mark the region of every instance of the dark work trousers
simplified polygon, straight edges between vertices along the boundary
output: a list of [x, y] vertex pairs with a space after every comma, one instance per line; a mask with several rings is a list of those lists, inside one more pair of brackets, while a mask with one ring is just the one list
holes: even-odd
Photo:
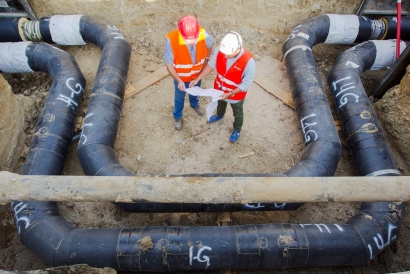
[[[230, 103], [233, 113], [233, 115], [235, 119], [233, 125], [233, 129], [240, 132], [243, 124], [244, 116], [243, 107], [244, 101], [245, 99], [242, 100], [234, 104]], [[228, 102], [221, 100], [218, 101], [217, 111], [217, 115], [221, 117], [223, 117], [225, 114]]]

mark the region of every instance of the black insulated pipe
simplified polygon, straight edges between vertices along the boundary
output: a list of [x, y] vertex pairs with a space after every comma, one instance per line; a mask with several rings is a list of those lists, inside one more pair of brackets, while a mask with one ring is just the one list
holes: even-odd
[[22, 20], [28, 20], [24, 18], [21, 18], [1, 17], [3, 18], [0, 18], [0, 25], [1, 29], [0, 34], [0, 42], [14, 42], [23, 41], [20, 36], [19, 31], [19, 21]]
[[296, 210], [304, 204], [302, 203], [275, 203], [271, 204], [267, 203], [258, 203], [236, 204], [176, 204], [166, 203], [162, 204], [154, 203], [120, 203], [116, 202], [115, 204], [127, 212], [132, 213], [138, 212], [139, 213], [160, 213], [195, 212], [227, 212], [250, 211], [275, 211]]
[[[21, 42], [0, 44], [0, 47], [6, 45], [9, 49], [2, 52], [13, 50], [12, 48], [21, 48], [21, 52], [13, 52], [13, 56], [7, 56], [13, 58], [21, 56], [26, 58], [15, 58], [19, 61], [26, 59], [26, 70], [21, 72], [36, 71], [42, 71], [48, 73], [53, 80], [46, 102], [36, 125], [28, 154], [21, 172], [24, 175], [59, 175], [62, 170], [65, 158], [68, 152], [68, 148], [72, 138], [76, 117], [86, 81], [73, 57], [69, 54], [48, 44], [42, 43]], [[20, 237], [23, 244], [42, 259], [51, 265], [54, 263], [55, 249], [58, 248], [59, 242], [73, 227], [60, 217], [55, 202], [38, 202], [16, 201], [12, 204]], [[15, 70], [9, 70], [2, 68], [3, 72], [15, 73]], [[11, 64], [16, 60], [10, 60]], [[13, 67], [23, 67], [17, 65]]]
[[[355, 164], [360, 174], [366, 176], [400, 176], [388, 146], [384, 133], [365, 91], [360, 78], [361, 73], [368, 69], [384, 69], [395, 62], [395, 41], [369, 41], [360, 44], [351, 49], [344, 52], [337, 58], [334, 66], [328, 78], [328, 82], [343, 124], [343, 129], [351, 152], [355, 160]], [[370, 258], [375, 257], [378, 251], [392, 242], [398, 237], [406, 203], [363, 203], [359, 213], [348, 221], [347, 224], [353, 225], [366, 243], [376, 242], [377, 247], [368, 244]], [[401, 50], [407, 46], [402, 43]], [[390, 58], [382, 60], [386, 56]], [[378, 239], [373, 235], [378, 235]]]
[[102, 50], [102, 55], [97, 74], [88, 104], [88, 108], [83, 128], [78, 145], [77, 155], [84, 171], [85, 175], [102, 176], [135, 176], [135, 173], [128, 170], [121, 165], [114, 154], [113, 147], [117, 133], [121, 110], [122, 106], [131, 51], [130, 47], [116, 26], [104, 25], [94, 22], [91, 18], [81, 17], [80, 24], [80, 32], [85, 41], [98, 45]]
[[[21, 174], [41, 175], [48, 174], [57, 175], [61, 173], [65, 158], [73, 135], [75, 124], [75, 120], [85, 85], [85, 80], [73, 56], [49, 45], [44, 43], [27, 45], [26, 53], [28, 57], [28, 65], [35, 71], [40, 71], [47, 72], [53, 80], [48, 96], [35, 128], [29, 151], [22, 169]], [[38, 165], [39, 161], [43, 164]]]
[[[368, 101], [361, 104], [352, 104], [346, 97], [338, 103], [345, 104], [345, 108], [351, 109], [355, 115], [361, 115], [361, 121], [356, 119], [349, 119], [351, 115], [341, 114], [342, 123], [349, 123], [344, 128], [352, 143], [352, 153], [360, 174], [368, 176], [395, 176], [399, 175], [381, 129], [361, 84], [360, 75], [364, 66], [368, 68], [375, 64], [375, 52], [359, 52], [347, 64], [347, 60], [342, 60], [338, 63], [341, 67], [352, 65], [360, 70], [355, 83], [338, 86], [342, 89], [335, 95], [343, 97], [349, 93], [354, 98], [365, 97], [361, 102]], [[313, 82], [320, 82], [317, 72], [316, 64], [312, 56], [311, 47], [318, 43], [338, 43], [343, 44], [356, 43], [378, 32], [376, 24], [369, 24], [366, 18], [350, 16], [331, 15], [318, 17], [296, 27], [283, 47], [286, 64], [291, 77], [292, 89], [294, 101], [298, 101], [299, 90], [305, 89], [303, 84]], [[398, 237], [405, 206], [405, 203], [363, 203], [360, 212], [346, 223], [355, 227], [360, 236], [357, 241], [353, 240], [346, 243], [352, 248], [350, 252], [356, 253], [357, 251], [367, 253], [367, 261], [375, 256], [385, 247]], [[338, 79], [351, 76], [342, 73]], [[356, 60], [364, 63], [354, 66]], [[332, 85], [334, 81], [329, 80], [329, 85]], [[359, 85], [363, 90], [356, 90]], [[340, 33], [334, 30], [345, 30]], [[347, 50], [348, 54], [355, 51]], [[349, 22], [356, 22], [349, 26]], [[339, 27], [344, 24], [344, 28]], [[346, 94], [341, 94], [347, 90]], [[380, 52], [382, 56], [384, 52]]]
[[[391, 40], [389, 41], [370, 41], [362, 43], [347, 51], [339, 55], [331, 72], [328, 78], [328, 83], [332, 92], [343, 126], [343, 130], [350, 150], [354, 158], [359, 174], [366, 176], [381, 176], [388, 175], [395, 176], [400, 175], [389, 149], [384, 133], [370, 102], [362, 84], [360, 77], [363, 71], [370, 69], [376, 64], [378, 69], [384, 69], [395, 61], [394, 51], [390, 55], [388, 50], [395, 49], [395, 43]], [[377, 58], [381, 59], [385, 56], [389, 57], [387, 65], [383, 60], [378, 61]], [[407, 46], [402, 42], [401, 51]]]
[[[303, 266], [346, 265], [364, 264], [397, 237], [400, 222], [388, 214], [397, 209], [396, 204], [390, 204], [390, 211], [380, 210], [372, 204], [364, 204], [361, 212], [344, 225], [334, 224], [272, 224], [223, 227], [161, 227], [97, 229], [74, 229], [61, 218], [51, 204], [35, 208], [28, 208], [21, 205], [13, 204], [19, 230], [23, 239], [28, 232], [37, 231], [30, 235], [30, 247], [46, 261], [52, 265], [66, 265], [84, 263], [98, 267], [109, 267], [124, 271], [163, 271], [219, 269], [276, 269]], [[331, 112], [324, 109], [323, 89], [319, 83], [320, 79], [307, 79], [312, 93], [311, 97], [293, 88], [292, 92], [297, 106], [306, 146], [310, 153], [323, 150], [317, 147], [321, 144], [340, 149], [340, 144], [333, 135], [328, 139], [321, 136], [323, 124], [314, 120], [316, 111], [313, 105], [318, 104], [318, 113], [325, 115]], [[296, 38], [308, 37], [303, 33], [295, 33], [284, 46], [287, 65], [294, 56], [302, 58], [311, 55], [310, 49], [303, 44], [294, 43]], [[325, 162], [307, 160], [307, 164], [302, 166], [300, 173], [308, 172], [306, 166], [328, 167]], [[110, 168], [103, 163], [95, 166], [100, 175]], [[314, 64], [307, 64], [307, 73], [315, 78]], [[112, 139], [108, 137], [97, 146], [106, 147]], [[326, 39], [326, 35], [312, 30], [311, 35]], [[113, 105], [112, 109], [116, 109], [115, 101], [108, 94], [107, 99]], [[365, 225], [366, 235], [357, 233]], [[298, 87], [303, 86], [298, 83], [306, 78], [295, 78]], [[303, 50], [306, 55], [293, 54], [298, 50]], [[107, 127], [113, 127], [112, 123], [107, 123]], [[287, 47], [289, 41], [294, 47]], [[300, 71], [300, 76], [304, 77], [304, 73]], [[97, 99], [95, 109], [99, 107]], [[324, 118], [326, 124], [330, 118]], [[83, 153], [89, 157], [93, 154]], [[105, 66], [100, 63], [100, 68]]]
[[[325, 91], [319, 76], [314, 58], [310, 47], [317, 42], [325, 41], [329, 26], [329, 21], [327, 16], [321, 16], [295, 28], [283, 47], [286, 64], [292, 86], [292, 96], [299, 119], [306, 148], [299, 163], [284, 173], [289, 176], [333, 176], [340, 158], [342, 150], [340, 141], [333, 119]], [[307, 36], [302, 36], [303, 32]]]
[[[378, 20], [383, 21], [386, 27], [385, 31], [383, 35], [380, 39], [385, 40], [392, 39], [396, 39], [397, 35], [397, 17], [383, 17]], [[400, 39], [404, 41], [410, 41], [410, 17], [408, 16], [403, 16], [405, 17], [401, 17], [401, 35]]]

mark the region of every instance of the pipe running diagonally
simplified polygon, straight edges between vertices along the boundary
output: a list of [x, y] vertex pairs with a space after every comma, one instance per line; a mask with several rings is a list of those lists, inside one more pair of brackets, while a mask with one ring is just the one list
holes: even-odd
[[[20, 205], [13, 206], [21, 237], [28, 240], [24, 244], [51, 265], [67, 265], [83, 263], [98, 267], [109, 267], [125, 271], [161, 271], [227, 269], [276, 269], [303, 266], [346, 265], [364, 264], [397, 237], [398, 230], [391, 225], [385, 230], [369, 231], [365, 243], [358, 227], [362, 216], [374, 214], [375, 218], [399, 225], [398, 219], [390, 218], [389, 212], [375, 212], [370, 203], [366, 204], [358, 215], [346, 224], [278, 224], [246, 225], [223, 227], [149, 227], [98, 229], [75, 229], [59, 216], [52, 206], [40, 208], [33, 210]], [[286, 172], [287, 176], [314, 176], [333, 175], [340, 155], [341, 146], [334, 127], [332, 118], [314, 62], [310, 49], [314, 44], [325, 41], [333, 31], [330, 16], [317, 18], [298, 26], [298, 30], [293, 32], [284, 46], [284, 53], [288, 70], [295, 85], [292, 92], [305, 140], [306, 149], [300, 163]], [[99, 96], [91, 101], [95, 110], [101, 109], [105, 101], [113, 113], [118, 114], [119, 103], [116, 96], [123, 96], [123, 91], [112, 90], [103, 86], [98, 90], [93, 87], [93, 92]], [[90, 131], [86, 130], [81, 138], [83, 142], [79, 147], [78, 155], [97, 156], [99, 147], [104, 149], [112, 144], [116, 134], [107, 137], [102, 140], [88, 139]], [[87, 164], [84, 168], [86, 174], [109, 175], [107, 171], [113, 169], [120, 174], [124, 171], [114, 159], [95, 164]], [[106, 66], [106, 62], [100, 62], [99, 70], [108, 71], [118, 77], [119, 72]], [[115, 122], [104, 122], [99, 130], [109, 128], [116, 132]], [[86, 40], [102, 45], [103, 41], [88, 37]], [[85, 122], [101, 123], [94, 115]], [[298, 70], [296, 64], [305, 65], [306, 72]], [[104, 83], [107, 78], [101, 77], [94, 87]], [[386, 219], [380, 219], [376, 213], [386, 213]], [[80, 16], [79, 26], [83, 27], [87, 25]], [[316, 121], [317, 115], [323, 115], [323, 121]], [[124, 84], [119, 80], [116, 88], [122, 88]], [[128, 69], [127, 58], [122, 55], [126, 64], [124, 71]], [[357, 38], [361, 35], [362, 29], [357, 31]], [[112, 153], [107, 153], [110, 160]], [[381, 227], [375, 223], [371, 226]], [[56, 20], [51, 17], [50, 23]], [[311, 77], [305, 78], [308, 73]]]

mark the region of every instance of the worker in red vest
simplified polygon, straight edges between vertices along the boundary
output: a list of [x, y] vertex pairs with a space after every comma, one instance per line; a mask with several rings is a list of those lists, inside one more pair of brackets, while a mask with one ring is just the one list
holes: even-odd
[[[208, 62], [210, 54], [212, 50], [213, 43], [213, 39], [199, 24], [196, 18], [192, 16], [184, 16], [179, 20], [177, 29], [167, 34], [164, 54], [164, 58], [168, 72], [174, 79], [174, 108], [173, 113], [175, 129], [180, 130], [182, 127], [182, 112], [184, 107], [185, 95], [185, 91], [191, 81], [197, 78], [202, 69]], [[204, 109], [200, 107], [198, 96], [189, 95], [190, 106], [195, 110], [197, 114], [201, 116], [205, 113]], [[198, 86], [202, 85], [200, 80], [195, 84]]]
[[195, 85], [202, 79], [209, 74], [212, 70], [216, 68], [216, 77], [214, 83], [214, 88], [225, 92], [220, 98], [218, 102], [217, 113], [209, 118], [208, 122], [211, 123], [221, 120], [224, 116], [226, 111], [227, 103], [230, 103], [234, 116], [233, 131], [230, 138], [231, 143], [236, 142], [239, 138], [244, 118], [243, 106], [249, 87], [253, 81], [256, 67], [254, 58], [250, 52], [243, 47], [241, 36], [237, 32], [231, 31], [225, 35], [221, 41], [220, 46], [216, 48], [214, 53], [208, 64], [204, 68], [197, 78], [190, 82], [189, 88]]

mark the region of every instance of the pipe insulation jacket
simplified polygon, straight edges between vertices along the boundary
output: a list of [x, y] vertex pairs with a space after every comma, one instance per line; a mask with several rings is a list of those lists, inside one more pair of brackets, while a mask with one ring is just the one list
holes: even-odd
[[80, 22], [82, 15], [73, 15], [69, 16], [55, 15], [50, 18], [49, 23], [49, 28], [51, 36], [54, 42], [61, 45], [85, 45], [85, 43], [80, 32]]
[[[221, 227], [147, 227], [100, 229], [75, 229], [59, 216], [55, 203], [35, 203], [22, 201], [12, 203], [18, 228], [23, 244], [51, 265], [67, 265], [83, 263], [97, 267], [110, 267], [123, 271], [164, 271], [230, 269], [278, 269], [302, 266], [349, 265], [364, 264], [374, 257], [386, 246], [397, 238], [400, 228], [404, 203], [364, 203], [359, 213], [345, 224], [270, 224]], [[306, 147], [301, 162], [286, 172], [286, 176], [322, 176], [333, 175], [341, 154], [341, 146], [311, 50], [312, 46], [327, 39], [330, 21], [328, 16], [321, 16], [298, 26], [283, 47], [283, 51], [286, 55], [285, 61], [293, 84], [292, 92]], [[130, 176], [135, 175], [121, 166], [116, 159], [111, 146], [115, 139], [124, 90], [124, 85], [128, 69], [130, 48], [115, 26], [101, 25], [83, 16], [79, 21], [81, 35], [84, 41], [93, 43], [102, 48], [102, 56], [90, 99], [89, 107], [85, 123], [86, 129], [80, 138], [77, 154], [86, 175], [121, 175]], [[41, 172], [51, 174], [58, 171], [58, 167], [40, 168], [40, 161], [34, 161], [27, 172]], [[374, 174], [380, 171], [395, 169], [388, 160], [385, 165], [376, 166], [369, 170]], [[371, 28], [363, 30], [359, 25], [359, 32], [355, 41], [370, 36]], [[96, 117], [104, 111], [111, 114], [103, 116], [107, 120]], [[49, 157], [59, 157], [56, 153]], [[106, 84], [108, 78], [112, 83]]]
[[0, 71], [7, 73], [18, 73], [33, 72], [33, 70], [30, 66], [28, 62], [28, 58], [26, 54], [26, 49], [28, 45], [32, 44], [32, 42], [23, 42], [19, 43], [0, 43], [0, 52], [3, 52], [0, 56]]
[[[370, 68], [370, 70], [386, 70], [390, 68], [396, 60], [395, 53], [394, 56], [391, 52], [393, 45], [391, 44], [396, 42], [392, 40], [388, 40], [386, 41], [372, 41], [372, 42], [376, 48], [376, 55], [375, 60], [373, 64]], [[406, 47], [406, 43], [404, 41], [400, 41], [400, 54], [404, 51]], [[394, 45], [394, 49], [395, 47], [396, 49], [396, 45]]]

